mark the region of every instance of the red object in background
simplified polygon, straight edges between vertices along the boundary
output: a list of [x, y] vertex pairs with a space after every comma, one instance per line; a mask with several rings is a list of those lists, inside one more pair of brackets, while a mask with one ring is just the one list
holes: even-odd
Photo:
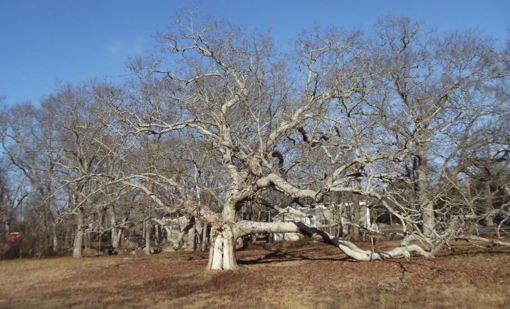
[[14, 233], [10, 233], [9, 235], [11, 243], [11, 244], [15, 245], [21, 242], [22, 238], [21, 239], [21, 234], [18, 232], [12, 232]]

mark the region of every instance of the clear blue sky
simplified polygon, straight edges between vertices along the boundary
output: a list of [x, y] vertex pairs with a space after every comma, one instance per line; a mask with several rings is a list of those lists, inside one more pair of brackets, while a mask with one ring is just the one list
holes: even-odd
[[404, 15], [423, 22], [441, 31], [476, 28], [503, 41], [507, 36], [507, 30], [510, 26], [510, 0], [423, 0], [419, 1], [407, 0], [360, 0], [354, 1], [336, 0], [215, 0], [194, 2], [165, 0], [0, 0], [0, 96], [5, 96], [8, 104], [25, 101], [37, 102], [54, 91], [61, 82], [76, 82], [96, 78], [105, 78], [115, 82], [120, 81], [126, 73], [125, 69], [126, 57], [141, 54], [152, 47], [153, 34], [168, 27], [172, 18], [178, 10], [198, 4], [202, 13], [222, 18], [254, 29], [265, 30], [269, 29], [279, 41], [287, 42], [304, 29], [317, 25], [335, 25], [349, 29], [360, 28], [370, 30], [377, 18], [386, 15]]

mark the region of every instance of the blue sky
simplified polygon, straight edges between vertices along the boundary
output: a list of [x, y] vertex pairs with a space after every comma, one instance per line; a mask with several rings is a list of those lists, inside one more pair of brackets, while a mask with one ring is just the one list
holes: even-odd
[[510, 27], [510, 0], [442, 0], [415, 1], [393, 0], [366, 1], [300, 0], [236, 0], [197, 1], [151, 0], [0, 0], [0, 96], [5, 96], [8, 104], [27, 101], [36, 103], [57, 89], [60, 82], [77, 82], [95, 78], [118, 82], [126, 75], [125, 64], [128, 57], [142, 54], [153, 46], [153, 36], [155, 32], [164, 30], [170, 26], [172, 17], [182, 8], [199, 7], [201, 12], [258, 30], [269, 30], [279, 42], [287, 42], [303, 30], [318, 25], [335, 25], [348, 29], [360, 28], [369, 31], [378, 18], [385, 15], [405, 15], [442, 31], [478, 28], [485, 34], [494, 36], [502, 41], [508, 36], [507, 31]]

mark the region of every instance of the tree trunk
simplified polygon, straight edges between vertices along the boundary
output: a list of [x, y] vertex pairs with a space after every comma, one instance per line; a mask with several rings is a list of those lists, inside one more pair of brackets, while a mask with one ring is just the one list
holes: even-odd
[[429, 237], [433, 236], [435, 228], [435, 224], [434, 207], [433, 203], [430, 199], [431, 191], [427, 174], [428, 163], [427, 160], [427, 149], [422, 147], [419, 148], [418, 154], [419, 162], [416, 170], [418, 178], [418, 198], [420, 210], [422, 215], [423, 229], [424, 234]]
[[[222, 218], [223, 222], [211, 230], [211, 236], [212, 240], [209, 257], [208, 269], [213, 270], [234, 270], [238, 268], [235, 256], [235, 244], [236, 236], [234, 232], [234, 228], [236, 220], [236, 204], [240, 201], [239, 196], [241, 184], [243, 183], [243, 178], [237, 170], [236, 166], [232, 164], [227, 165], [231, 182], [228, 185], [226, 202], [222, 211]], [[228, 162], [232, 159], [227, 152], [225, 158]]]
[[122, 236], [122, 229], [118, 229], [116, 226], [116, 223], [115, 210], [113, 205], [110, 205], [107, 210], [110, 222], [111, 234], [111, 240], [112, 248], [116, 250], [118, 249], [120, 244], [120, 240]]
[[69, 235], [70, 233], [69, 228], [65, 228], [64, 231], [63, 241], [63, 245], [62, 246], [63, 250], [67, 251], [67, 250], [70, 246], [70, 239]]
[[118, 249], [120, 248], [123, 234], [123, 229], [118, 229], [117, 233], [112, 235], [113, 236], [112, 243], [112, 247], [117, 250]]
[[195, 240], [196, 238], [195, 250], [201, 248], [201, 244], [203, 231], [204, 227], [204, 223], [199, 220], [197, 220], [196, 223], [196, 233]]
[[232, 226], [228, 224], [224, 224], [218, 227], [213, 227], [211, 233], [213, 237], [210, 249], [209, 257], [208, 270], [234, 270], [238, 268], [235, 256], [235, 237]]
[[202, 238], [200, 246], [200, 250], [203, 251], [205, 251], [207, 247], [208, 243], [208, 239], [207, 235], [208, 227], [207, 223], [204, 223], [203, 226], [202, 234]]
[[195, 239], [196, 229], [196, 225], [198, 222], [198, 220], [195, 220], [194, 224], [189, 229], [187, 233], [186, 247], [186, 251], [194, 251], [195, 249]]
[[151, 225], [150, 220], [151, 219], [147, 218], [144, 223], [145, 230], [144, 228], [145, 234], [145, 253], [149, 255], [151, 254], [151, 244], [150, 240], [151, 236]]
[[154, 241], [156, 245], [159, 245], [160, 243], [160, 225], [158, 224], [157, 223], [154, 227]]
[[[485, 193], [487, 197], [486, 200], [486, 213], [490, 213], [493, 209], [493, 205], [491, 189], [490, 182], [491, 181], [487, 180], [485, 182]], [[491, 215], [486, 217], [486, 223], [488, 226], [492, 226], [496, 225], [494, 223], [493, 216]]]
[[52, 233], [53, 237], [52, 242], [52, 248], [54, 253], [57, 253], [58, 251], [58, 236], [56, 226], [56, 224], [53, 224], [52, 227]]
[[83, 225], [84, 218], [83, 209], [79, 207], [77, 215], [76, 216], [76, 222], [77, 228], [74, 241], [73, 256], [75, 258], [81, 258], [82, 256], [82, 249], [84, 236]]
[[[352, 240], [357, 241], [360, 239], [360, 230], [358, 226], [360, 223], [360, 214], [361, 210], [360, 203], [360, 195], [353, 193], [353, 202], [352, 206], [351, 221], [356, 225], [352, 225], [352, 232], [351, 237], [352, 235]], [[359, 179], [356, 179], [353, 183], [353, 188], [356, 190], [360, 190], [361, 187]]]

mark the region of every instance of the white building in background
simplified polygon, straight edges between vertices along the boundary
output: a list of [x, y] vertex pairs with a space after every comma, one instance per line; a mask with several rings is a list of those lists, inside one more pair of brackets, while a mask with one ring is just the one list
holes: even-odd
[[[293, 207], [289, 206], [285, 209], [289, 212], [279, 214], [273, 217], [272, 220], [274, 222], [295, 222], [297, 221], [302, 222], [307, 225], [312, 227], [316, 227], [316, 216], [312, 215], [303, 216], [293, 213], [291, 208], [293, 208], [307, 214], [309, 209], [306, 209], [302, 207]], [[300, 239], [299, 238], [304, 236], [300, 233], [274, 233], [272, 238], [276, 241], [287, 240], [295, 241]]]

